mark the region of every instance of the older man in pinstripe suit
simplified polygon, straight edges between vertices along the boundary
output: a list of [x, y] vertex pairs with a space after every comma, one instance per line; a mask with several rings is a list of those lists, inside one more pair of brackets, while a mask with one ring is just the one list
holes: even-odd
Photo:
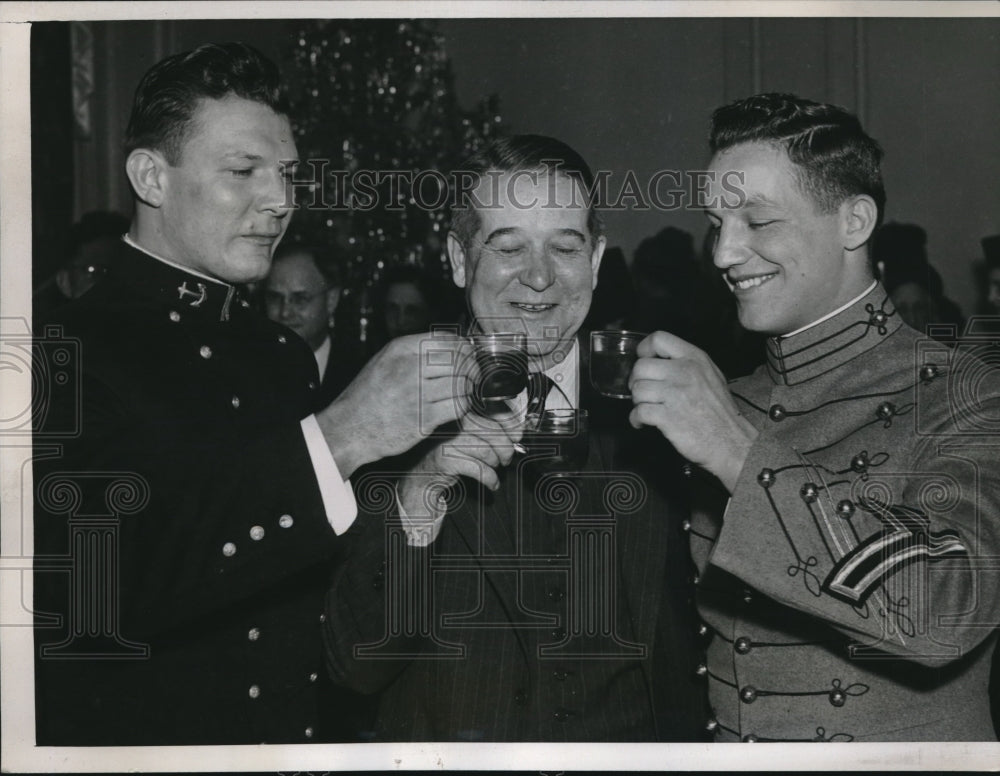
[[381, 740], [604, 741], [697, 740], [701, 734], [702, 688], [693, 680], [696, 627], [690, 603], [690, 575], [681, 527], [685, 513], [680, 459], [658, 434], [630, 429], [626, 405], [595, 396], [584, 379], [588, 353], [577, 335], [589, 307], [605, 242], [600, 221], [585, 197], [594, 180], [584, 160], [564, 143], [542, 136], [520, 136], [494, 142], [463, 167], [475, 183], [466, 207], [456, 207], [448, 245], [455, 283], [466, 290], [470, 312], [479, 331], [510, 331], [513, 324], [528, 333], [533, 390], [512, 404], [541, 401], [546, 408], [587, 409], [591, 421], [585, 463], [534, 483], [527, 475], [527, 461], [515, 453], [522, 427], [509, 419], [468, 414], [446, 439], [429, 439], [397, 480], [396, 472], [372, 472], [355, 482], [362, 515], [350, 532], [352, 542], [327, 597], [326, 643], [333, 680], [358, 691], [381, 694], [378, 718], [370, 737]]

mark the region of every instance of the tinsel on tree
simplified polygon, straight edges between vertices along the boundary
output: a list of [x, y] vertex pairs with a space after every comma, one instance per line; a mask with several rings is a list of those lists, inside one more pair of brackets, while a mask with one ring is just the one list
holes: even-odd
[[[302, 23], [283, 69], [289, 90], [301, 167], [297, 179], [310, 179], [319, 167], [306, 165], [306, 160], [330, 160], [323, 170], [323, 192], [296, 191], [301, 205], [293, 221], [293, 235], [304, 242], [336, 246], [348, 297], [344, 301], [364, 316], [365, 297], [386, 268], [399, 264], [415, 264], [440, 277], [450, 276], [443, 248], [447, 225], [447, 207], [430, 208], [440, 177], [416, 175], [427, 170], [446, 174], [501, 130], [496, 97], [486, 98], [471, 110], [463, 110], [455, 96], [452, 73], [443, 38], [431, 20], [314, 20]], [[421, 194], [414, 196], [404, 176], [391, 176], [393, 171], [422, 181]]]

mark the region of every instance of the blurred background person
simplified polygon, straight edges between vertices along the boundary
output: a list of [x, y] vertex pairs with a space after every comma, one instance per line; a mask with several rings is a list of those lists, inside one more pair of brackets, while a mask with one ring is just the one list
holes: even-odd
[[981, 242], [985, 259], [984, 272], [985, 276], [984, 281], [985, 310], [992, 315], [1000, 315], [1000, 234], [982, 238]]
[[914, 329], [924, 333], [931, 324], [953, 324], [956, 328], [956, 333], [961, 334], [964, 328], [964, 319], [958, 306], [945, 296], [941, 276], [929, 262], [926, 248], [927, 234], [919, 225], [890, 222], [882, 226], [874, 236], [873, 255], [876, 270], [902, 319]]
[[315, 357], [320, 378], [316, 408], [326, 407], [359, 372], [365, 361], [359, 349], [334, 337], [334, 318], [340, 298], [342, 286], [338, 269], [333, 257], [319, 246], [283, 243], [276, 251], [269, 274], [262, 285], [264, 309], [268, 318], [289, 328], [309, 345]]
[[129, 229], [129, 219], [120, 213], [109, 211], [93, 211], [84, 214], [71, 228], [63, 254], [65, 258], [53, 276], [47, 279], [34, 293], [33, 300], [35, 318], [42, 317], [49, 311], [72, 299], [76, 299], [85, 293], [108, 272], [121, 248], [121, 238]]
[[373, 354], [389, 340], [406, 335], [429, 331], [433, 325], [454, 323], [458, 316], [455, 294], [429, 272], [417, 265], [402, 264], [388, 267], [374, 290], [371, 336], [368, 352]]
[[605, 251], [599, 270], [597, 287], [594, 289], [591, 306], [583, 325], [584, 330], [624, 329], [628, 320], [634, 315], [637, 299], [630, 272], [622, 249], [618, 247], [610, 247]]

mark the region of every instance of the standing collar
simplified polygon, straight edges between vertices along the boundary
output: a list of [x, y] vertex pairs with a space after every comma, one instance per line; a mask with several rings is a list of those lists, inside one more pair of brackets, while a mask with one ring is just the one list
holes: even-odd
[[768, 372], [774, 382], [791, 386], [805, 382], [839, 367], [877, 345], [901, 326], [902, 322], [883, 286], [876, 281], [866, 292], [843, 308], [790, 335], [769, 338], [765, 346]]
[[129, 290], [140, 296], [150, 297], [170, 308], [171, 317], [192, 318], [222, 321], [229, 320], [232, 306], [235, 300], [243, 307], [249, 306], [239, 296], [234, 286], [173, 262], [155, 254], [137, 244], [126, 233], [122, 240], [132, 251], [133, 255], [120, 265], [119, 277]]

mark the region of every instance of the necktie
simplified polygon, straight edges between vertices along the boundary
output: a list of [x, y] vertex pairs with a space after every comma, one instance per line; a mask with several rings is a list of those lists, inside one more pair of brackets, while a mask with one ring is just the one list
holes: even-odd
[[542, 372], [532, 372], [529, 376], [527, 410], [527, 415], [540, 415], [544, 410], [547, 397], [554, 384], [551, 378]]

